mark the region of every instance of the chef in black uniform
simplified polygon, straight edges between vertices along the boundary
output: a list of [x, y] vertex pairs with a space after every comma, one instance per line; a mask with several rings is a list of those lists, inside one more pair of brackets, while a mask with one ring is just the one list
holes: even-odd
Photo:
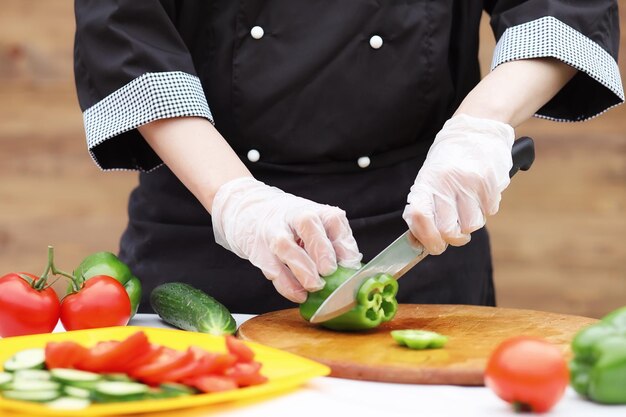
[[[306, 0], [148, 0], [136, 1], [76, 0], [75, 76], [90, 155], [102, 170], [139, 170], [139, 184], [130, 196], [128, 225], [121, 239], [120, 256], [142, 280], [146, 296], [158, 283], [181, 280], [207, 291], [234, 312], [257, 313], [292, 306], [323, 285], [318, 275], [331, 274], [338, 265], [353, 267], [375, 255], [408, 227], [432, 254], [403, 278], [398, 299], [402, 302], [495, 305], [488, 234], [483, 226], [487, 217], [497, 212], [501, 194], [507, 185], [515, 126], [533, 115], [560, 121], [581, 121], [595, 116], [625, 100], [617, 64], [619, 34], [617, 0]], [[478, 61], [478, 27], [483, 10], [490, 14], [497, 43], [491, 72], [481, 80]]]

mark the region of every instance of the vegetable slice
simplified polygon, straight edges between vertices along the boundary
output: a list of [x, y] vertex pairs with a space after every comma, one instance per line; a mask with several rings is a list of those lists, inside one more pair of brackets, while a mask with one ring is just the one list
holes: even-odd
[[59, 368], [55, 368], [50, 371], [51, 375], [54, 380], [61, 382], [65, 384], [70, 384], [86, 382], [95, 382], [101, 380], [102, 378], [100, 374], [85, 371], [70, 369]]
[[2, 395], [6, 398], [15, 400], [37, 402], [46, 402], [54, 400], [60, 396], [59, 390], [33, 391], [22, 391], [10, 390], [2, 392]]
[[12, 372], [25, 369], [41, 369], [44, 367], [45, 357], [44, 349], [37, 348], [33, 349], [28, 349], [16, 353], [4, 363], [4, 370], [7, 371]]
[[80, 410], [88, 407], [92, 403], [87, 399], [83, 398], [67, 397], [60, 397], [48, 403], [47, 402], [47, 406], [54, 409], [65, 410]]
[[391, 331], [391, 335], [398, 344], [413, 349], [434, 349], [441, 348], [448, 342], [448, 337], [435, 332], [422, 330], [410, 329], [404, 330], [395, 330]]

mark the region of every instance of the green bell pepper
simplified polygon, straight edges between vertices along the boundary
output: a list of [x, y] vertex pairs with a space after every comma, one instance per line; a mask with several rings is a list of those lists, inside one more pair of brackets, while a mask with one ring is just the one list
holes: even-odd
[[75, 277], [82, 282], [92, 277], [99, 275], [105, 275], [113, 277], [123, 285], [128, 293], [131, 304], [131, 318], [136, 314], [141, 299], [142, 291], [142, 286], [140, 280], [132, 274], [130, 268], [112, 253], [108, 252], [97, 252], [86, 257], [76, 269], [74, 272]]
[[[380, 274], [366, 280], [361, 286], [357, 295], [357, 305], [351, 310], [331, 320], [321, 323], [322, 326], [330, 329], [343, 331], [360, 330], [375, 328], [382, 323], [390, 320], [395, 316], [398, 306], [396, 299], [399, 284], [389, 274]], [[335, 273], [327, 277], [323, 277], [326, 283], [322, 290], [308, 294], [307, 300], [301, 304], [299, 310], [302, 317], [308, 321], [327, 298], [344, 282], [357, 271], [340, 266]]]
[[580, 394], [598, 403], [615, 404], [626, 404], [626, 307], [622, 307], [605, 316], [600, 322], [579, 331], [572, 342], [572, 349], [574, 353], [574, 358], [570, 363], [571, 386]]
[[390, 332], [392, 337], [399, 345], [407, 347], [411, 349], [434, 349], [441, 348], [448, 342], [448, 337], [435, 332], [422, 330], [410, 329], [404, 330], [394, 330]]

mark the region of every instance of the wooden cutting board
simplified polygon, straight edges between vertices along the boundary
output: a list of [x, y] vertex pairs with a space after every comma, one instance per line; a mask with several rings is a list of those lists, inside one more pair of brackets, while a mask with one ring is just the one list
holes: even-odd
[[[571, 355], [569, 344], [578, 330], [597, 321], [590, 318], [529, 310], [459, 305], [424, 305], [402, 304], [393, 320], [373, 330], [356, 333], [335, 332], [310, 324], [301, 318], [297, 309], [282, 310], [257, 316], [245, 322], [237, 333], [242, 339], [257, 342], [294, 353], [328, 365], [332, 370], [331, 376], [342, 378], [401, 383], [467, 385], [483, 385], [483, 374], [489, 354], [503, 340], [517, 335], [538, 336], [544, 338], [557, 345], [569, 359]], [[413, 350], [398, 346], [388, 333], [395, 329], [421, 329], [434, 331], [449, 336], [449, 341], [443, 349], [427, 350]]]

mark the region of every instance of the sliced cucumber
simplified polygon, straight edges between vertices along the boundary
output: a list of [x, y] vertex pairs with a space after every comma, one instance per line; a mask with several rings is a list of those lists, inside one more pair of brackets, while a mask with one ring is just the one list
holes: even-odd
[[165, 391], [161, 389], [157, 388], [150, 388], [148, 392], [148, 393], [145, 394], [145, 398], [148, 399], [162, 399], [171, 398], [179, 396], [180, 395], [173, 392]]
[[11, 384], [11, 390], [18, 391], [45, 391], [60, 390], [60, 384], [56, 382], [52, 381], [30, 380], [14, 380]]
[[100, 381], [103, 378], [99, 374], [90, 372], [72, 369], [60, 368], [55, 368], [50, 371], [53, 380], [61, 382], [65, 384], [74, 385], [77, 383], [94, 382]]
[[32, 391], [24, 391], [10, 390], [2, 392], [2, 395], [6, 398], [15, 400], [37, 402], [48, 402], [57, 399], [60, 395], [59, 390]]
[[112, 396], [123, 396], [140, 394], [144, 394], [148, 392], [149, 388], [147, 385], [135, 382], [109, 381], [104, 381], [99, 383], [95, 387], [95, 391], [101, 394]]
[[0, 390], [5, 389], [4, 387], [9, 387], [13, 379], [13, 375], [9, 373], [4, 372], [0, 372]]
[[150, 389], [147, 385], [135, 382], [111, 381], [103, 381], [96, 384], [92, 394], [92, 398], [99, 402], [108, 402], [131, 401], [141, 400], [147, 397]]
[[88, 399], [91, 395], [91, 391], [88, 389], [81, 388], [70, 386], [65, 386], [64, 385], [63, 390], [65, 394], [71, 397]]
[[102, 375], [105, 380], [112, 381], [135, 382], [134, 381], [134, 380], [126, 374], [122, 373], [114, 373], [110, 374], [106, 374]]
[[31, 369], [24, 370], [19, 370], [14, 373], [14, 380], [31, 380], [46, 381], [51, 379], [51, 373], [45, 370]]
[[43, 369], [45, 362], [45, 355], [44, 350], [40, 348], [30, 349], [17, 352], [4, 363], [4, 371], [14, 372], [18, 370], [31, 369]]
[[99, 380], [97, 381], [77, 381], [67, 382], [66, 381], [65, 386], [69, 386], [87, 390], [92, 391], [94, 390], [96, 385], [101, 381]]
[[60, 397], [46, 404], [51, 408], [63, 410], [78, 410], [83, 409], [88, 407], [92, 403], [88, 399], [71, 397]]
[[175, 383], [164, 383], [158, 387], [164, 391], [174, 393], [182, 395], [191, 395], [196, 393], [197, 391], [193, 388], [183, 384]]

